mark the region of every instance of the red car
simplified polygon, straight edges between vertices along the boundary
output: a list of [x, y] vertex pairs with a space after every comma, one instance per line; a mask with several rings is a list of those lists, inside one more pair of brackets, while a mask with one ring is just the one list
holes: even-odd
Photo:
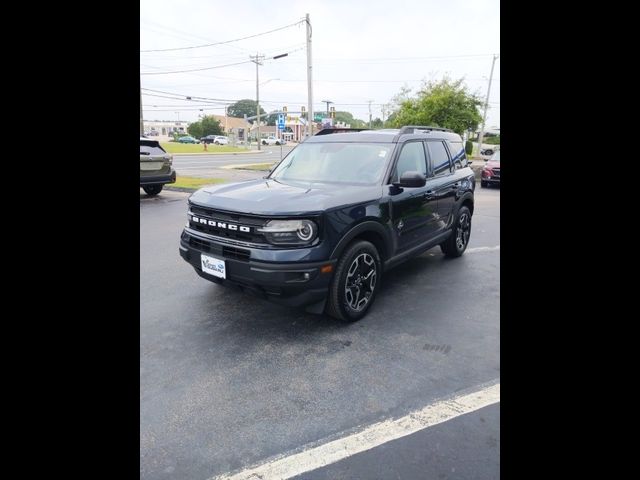
[[500, 151], [496, 151], [492, 156], [487, 162], [483, 168], [481, 172], [481, 187], [487, 187], [495, 184], [500, 185]]

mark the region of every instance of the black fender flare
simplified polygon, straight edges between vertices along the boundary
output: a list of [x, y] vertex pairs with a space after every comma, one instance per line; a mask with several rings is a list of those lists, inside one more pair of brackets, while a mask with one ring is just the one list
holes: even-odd
[[384, 225], [376, 221], [368, 220], [358, 224], [346, 233], [334, 248], [329, 259], [338, 259], [346, 247], [354, 238], [363, 233], [368, 232], [374, 232], [380, 235], [383, 240], [387, 255], [388, 256], [392, 255], [393, 250], [392, 243], [388, 230]]

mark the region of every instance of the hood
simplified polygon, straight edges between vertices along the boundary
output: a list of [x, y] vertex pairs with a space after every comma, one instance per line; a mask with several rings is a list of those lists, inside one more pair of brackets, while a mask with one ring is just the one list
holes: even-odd
[[326, 184], [287, 184], [271, 179], [260, 179], [248, 181], [209, 187], [198, 190], [190, 197], [190, 201], [199, 205], [228, 211], [262, 215], [301, 215], [321, 212], [332, 208], [365, 202], [380, 198], [383, 194], [381, 185], [369, 186], [362, 186]]
[[488, 161], [485, 163], [485, 167], [492, 168], [500, 168], [500, 162], [492, 161]]

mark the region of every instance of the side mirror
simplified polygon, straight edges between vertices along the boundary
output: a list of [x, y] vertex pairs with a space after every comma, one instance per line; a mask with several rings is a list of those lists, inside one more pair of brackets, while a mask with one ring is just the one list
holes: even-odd
[[425, 186], [426, 182], [426, 176], [420, 172], [414, 171], [406, 171], [400, 176], [400, 181], [393, 184], [398, 187], [413, 188], [417, 188]]

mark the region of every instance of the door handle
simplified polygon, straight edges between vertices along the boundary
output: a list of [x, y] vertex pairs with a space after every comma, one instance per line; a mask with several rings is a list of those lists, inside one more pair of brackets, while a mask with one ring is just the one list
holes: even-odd
[[460, 187], [460, 183], [456, 183], [450, 186], [452, 187], [450, 188], [454, 189], [458, 189]]
[[435, 193], [436, 192], [429, 190], [431, 191], [428, 191], [423, 194], [423, 198], [425, 199], [429, 199], [434, 197]]

